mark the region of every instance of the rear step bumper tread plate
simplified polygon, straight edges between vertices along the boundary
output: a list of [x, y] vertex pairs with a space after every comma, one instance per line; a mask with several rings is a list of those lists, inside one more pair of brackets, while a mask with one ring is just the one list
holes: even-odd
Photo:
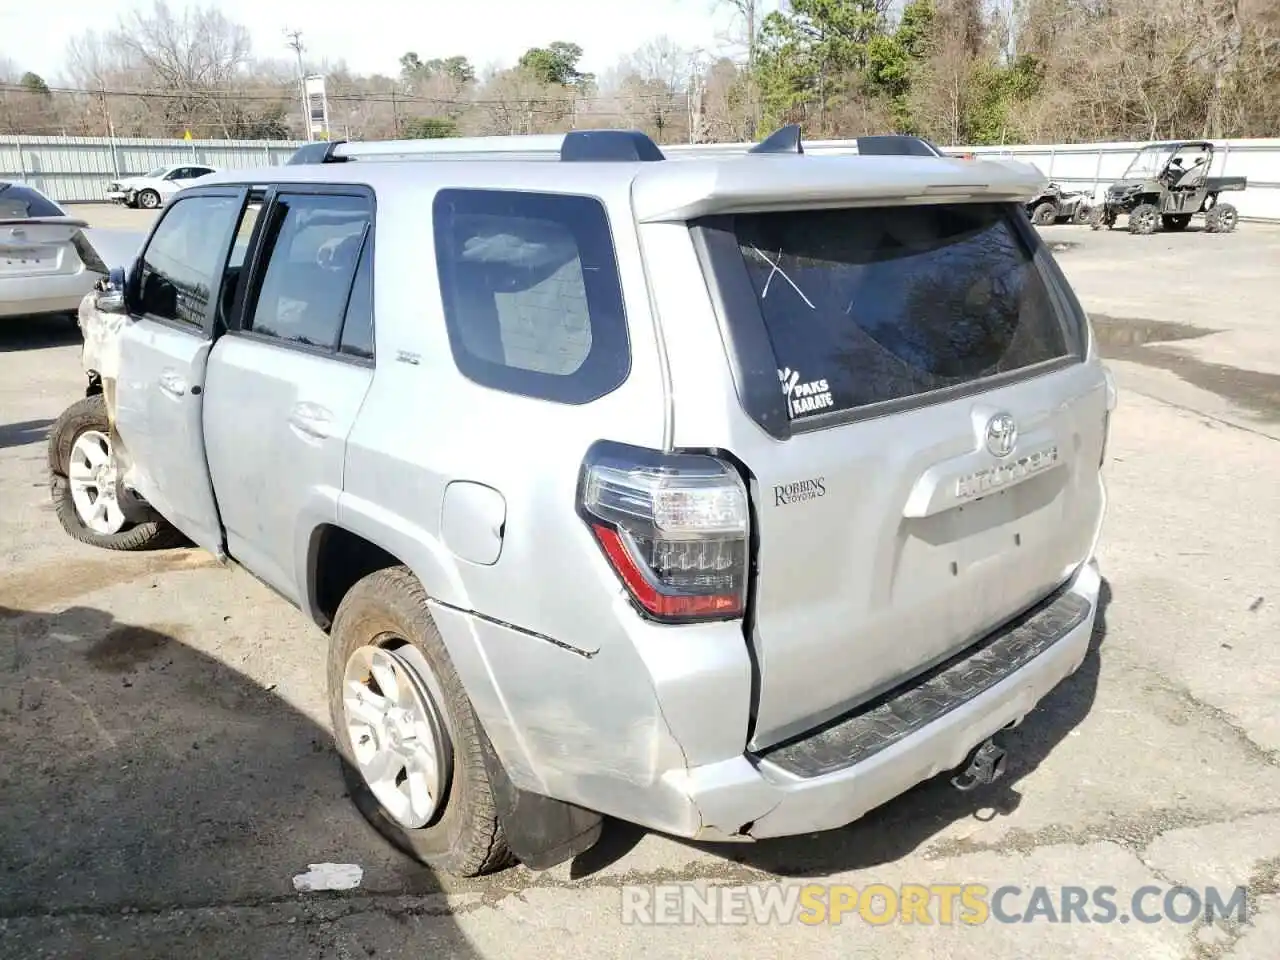
[[754, 755], [792, 775], [806, 779], [822, 776], [859, 764], [984, 693], [1070, 634], [1088, 618], [1093, 607], [1084, 596], [1064, 589], [986, 638], [924, 674], [816, 730], [764, 750]]

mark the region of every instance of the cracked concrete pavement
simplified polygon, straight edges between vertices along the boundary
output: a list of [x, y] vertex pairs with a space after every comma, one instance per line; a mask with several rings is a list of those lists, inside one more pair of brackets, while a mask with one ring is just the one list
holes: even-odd
[[[1280, 933], [1280, 500], [1280, 391], [1267, 379], [1238, 391], [1221, 366], [1264, 378], [1280, 371], [1277, 307], [1280, 229], [1247, 223], [1225, 238], [1196, 233], [1142, 238], [1063, 227], [1046, 229], [1086, 308], [1107, 319], [1121, 394], [1110, 450], [1108, 522], [1100, 552], [1108, 601], [1087, 662], [1008, 737], [1010, 774], [993, 789], [966, 795], [930, 781], [841, 831], [746, 846], [694, 846], [613, 824], [599, 847], [573, 863], [541, 874], [519, 868], [479, 881], [451, 881], [394, 853], [367, 828], [345, 798], [327, 728], [320, 633], [257, 582], [194, 551], [116, 557], [74, 544], [56, 527], [44, 481], [44, 430], [81, 387], [72, 339], [37, 322], [15, 322], [0, 334], [0, 612], [0, 957], [204, 958], [626, 956], [643, 947], [668, 956], [1048, 957], [1270, 960]], [[1144, 885], [1249, 888], [1250, 921], [1114, 923], [871, 924], [634, 926], [622, 922], [622, 887], [687, 882], [703, 885], [964, 883], [1116, 887], [1118, 904]], [[365, 873], [356, 891], [298, 895], [290, 879], [320, 862], [358, 863]], [[1168, 342], [1145, 339], [1142, 321], [1188, 324], [1221, 332]], [[133, 214], [95, 214], [104, 227]]]

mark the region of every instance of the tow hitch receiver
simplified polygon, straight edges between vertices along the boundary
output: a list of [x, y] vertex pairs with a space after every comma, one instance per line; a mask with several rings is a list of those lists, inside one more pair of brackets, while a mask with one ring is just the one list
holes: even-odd
[[978, 786], [992, 783], [1004, 776], [1006, 765], [1006, 751], [995, 743], [993, 739], [988, 739], [971, 752], [961, 773], [951, 778], [952, 785], [959, 791], [966, 792]]

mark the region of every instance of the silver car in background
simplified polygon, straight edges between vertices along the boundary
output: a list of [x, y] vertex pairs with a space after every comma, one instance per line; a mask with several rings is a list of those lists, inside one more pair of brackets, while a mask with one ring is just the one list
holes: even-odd
[[48, 314], [74, 314], [83, 298], [109, 270], [83, 232], [88, 226], [86, 221], [70, 216], [59, 205], [32, 186], [0, 181], [0, 317]]

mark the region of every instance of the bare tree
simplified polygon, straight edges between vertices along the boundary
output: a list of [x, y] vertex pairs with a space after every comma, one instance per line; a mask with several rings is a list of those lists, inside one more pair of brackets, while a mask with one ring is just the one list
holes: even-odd
[[743, 80], [747, 112], [751, 127], [750, 136], [753, 136], [760, 123], [760, 107], [755, 75], [758, 59], [758, 48], [763, 16], [763, 0], [714, 0], [714, 5], [731, 13], [732, 32], [729, 38], [738, 40], [746, 49], [745, 73]]
[[139, 70], [146, 78], [147, 84], [169, 95], [167, 114], [172, 121], [189, 124], [202, 112], [207, 113], [220, 128], [223, 135], [229, 137], [231, 115], [228, 100], [245, 76], [250, 61], [251, 43], [247, 28], [228, 19], [215, 8], [188, 7], [176, 15], [163, 0], [156, 0], [149, 14], [135, 10], [124, 16], [109, 41], [132, 68]]

